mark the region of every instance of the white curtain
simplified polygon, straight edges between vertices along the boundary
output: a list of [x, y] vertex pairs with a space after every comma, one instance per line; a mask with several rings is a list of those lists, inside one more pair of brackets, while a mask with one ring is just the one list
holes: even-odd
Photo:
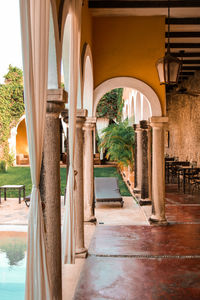
[[24, 94], [27, 132], [30, 158], [32, 183], [31, 202], [29, 210], [28, 237], [27, 259], [26, 278], [26, 287], [25, 298], [28, 300], [42, 300], [51, 299], [47, 266], [45, 243], [45, 236], [44, 225], [39, 186], [43, 146], [43, 141], [45, 124], [47, 89], [48, 59], [49, 33], [49, 14], [50, 0], [20, 0], [21, 26], [23, 59], [24, 81]]
[[78, 0], [70, 0], [70, 6], [69, 13], [71, 21], [71, 33], [70, 37], [71, 41], [70, 50], [70, 75], [69, 82], [70, 80], [69, 93], [69, 174], [67, 182], [68, 184], [67, 188], [66, 203], [63, 228], [62, 251], [63, 263], [70, 263], [70, 264], [75, 262], [75, 216], [74, 193], [75, 184], [74, 169], [74, 157], [75, 141], [76, 119], [77, 104], [78, 90], [78, 78], [80, 55], [80, 37], [81, 15], [81, 7], [82, 1]]

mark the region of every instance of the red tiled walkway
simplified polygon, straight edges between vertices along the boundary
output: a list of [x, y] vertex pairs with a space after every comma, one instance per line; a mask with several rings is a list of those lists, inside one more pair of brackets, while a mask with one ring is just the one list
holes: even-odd
[[105, 299], [112, 300], [200, 300], [200, 212], [199, 197], [193, 197], [190, 203], [188, 195], [183, 195], [169, 191], [167, 195], [166, 215], [170, 224], [167, 226], [97, 226], [96, 230], [90, 245], [88, 258], [81, 274], [74, 298], [74, 300], [101, 300]]

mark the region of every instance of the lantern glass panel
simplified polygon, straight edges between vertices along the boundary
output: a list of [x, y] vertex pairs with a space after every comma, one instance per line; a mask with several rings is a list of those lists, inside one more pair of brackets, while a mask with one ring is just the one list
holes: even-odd
[[156, 65], [158, 73], [159, 79], [161, 84], [164, 84], [165, 83], [164, 72], [164, 63], [163, 59], [159, 61], [158, 61], [157, 65]]

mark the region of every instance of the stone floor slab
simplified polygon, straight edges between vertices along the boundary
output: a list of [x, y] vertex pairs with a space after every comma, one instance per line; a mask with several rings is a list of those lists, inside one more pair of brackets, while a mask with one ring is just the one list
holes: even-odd
[[199, 223], [200, 225], [200, 205], [196, 204], [191, 205], [189, 204], [184, 204], [180, 205], [166, 205], [166, 217], [168, 222], [173, 222], [180, 223], [178, 222], [185, 223]]
[[176, 225], [160, 226], [97, 226], [94, 237], [91, 242], [89, 249], [89, 254], [93, 255], [120, 256], [169, 256], [180, 256], [200, 255], [200, 224], [193, 224], [192, 226], [183, 224], [174, 224]]
[[80, 279], [75, 293], [74, 300], [101, 300], [105, 299], [110, 300], [199, 300], [200, 294], [200, 267], [199, 269], [200, 259], [147, 259], [100, 257], [89, 257], [86, 262], [80, 277]]

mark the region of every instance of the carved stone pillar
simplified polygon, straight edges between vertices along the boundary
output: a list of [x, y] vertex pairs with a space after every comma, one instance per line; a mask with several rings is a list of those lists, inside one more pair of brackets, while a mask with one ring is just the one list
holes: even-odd
[[140, 127], [142, 130], [142, 170], [141, 189], [141, 197], [140, 202], [139, 200], [140, 205], [146, 205], [151, 204], [151, 130], [149, 125], [148, 127], [147, 121], [140, 121]]
[[95, 222], [96, 220], [95, 216], [94, 215], [94, 200], [93, 202], [94, 194], [94, 174], [93, 167], [94, 169], [93, 162], [93, 134], [95, 126], [96, 120], [96, 118], [88, 117], [85, 122], [83, 127], [84, 133], [84, 154], [83, 159], [84, 159], [83, 163], [84, 175], [84, 220], [90, 222]]
[[152, 136], [153, 141], [152, 144], [152, 214], [150, 218], [150, 222], [154, 223], [163, 224], [167, 224], [165, 216], [165, 178], [164, 174], [165, 170], [164, 159], [164, 123], [168, 122], [168, 117], [151, 117], [150, 122], [153, 131]]
[[47, 101], [47, 108], [46, 119], [43, 154], [40, 182], [40, 190], [43, 207], [46, 233], [47, 255], [47, 260], [53, 299], [62, 299], [62, 276], [61, 253], [61, 212], [60, 189], [60, 123], [59, 114], [64, 109], [64, 105], [67, 101], [67, 94], [63, 90], [59, 89], [57, 90], [48, 90]]
[[[77, 109], [76, 122], [75, 145], [74, 165], [74, 169], [78, 172], [75, 178], [76, 180], [76, 188], [74, 191], [75, 211], [76, 223], [75, 221], [76, 231], [76, 255], [77, 255], [88, 252], [84, 245], [84, 206], [83, 183], [83, 144], [84, 140], [83, 131], [83, 127], [87, 114], [87, 110], [79, 109]], [[68, 127], [68, 110], [65, 110], [62, 114], [64, 121], [67, 125]]]
[[84, 205], [83, 184], [83, 143], [84, 139], [83, 132], [83, 125], [85, 121], [85, 119], [87, 115], [87, 110], [83, 110], [79, 109], [77, 110], [76, 127], [75, 150], [75, 159], [74, 166], [77, 173], [76, 179], [77, 187], [74, 194], [75, 198], [76, 220], [76, 254], [79, 254], [87, 252], [87, 249], [85, 248], [84, 241]]
[[138, 124], [136, 124], [134, 125], [135, 133], [135, 165], [134, 169], [135, 175], [135, 182], [134, 193], [136, 194], [140, 194], [141, 192], [142, 174], [142, 130]]

